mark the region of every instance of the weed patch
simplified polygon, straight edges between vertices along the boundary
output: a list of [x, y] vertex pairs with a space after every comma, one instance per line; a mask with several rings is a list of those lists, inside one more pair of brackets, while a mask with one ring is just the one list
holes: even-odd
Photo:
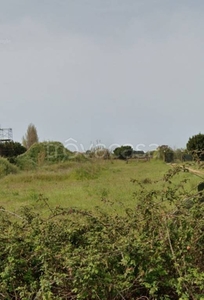
[[[40, 212], [33, 210], [32, 207], [24, 206], [16, 213], [0, 207], [0, 294], [3, 299], [23, 299], [90, 300], [94, 299], [109, 300], [155, 299], [168, 300], [177, 300], [181, 299], [198, 300], [203, 299], [204, 273], [204, 253], [203, 249], [204, 239], [204, 205], [199, 200], [200, 195], [194, 191], [188, 191], [185, 180], [179, 181], [177, 177], [182, 169], [173, 169], [164, 175], [160, 189], [155, 189], [155, 183], [151, 189], [146, 188], [147, 184], [141, 180], [131, 180], [136, 190], [135, 195], [135, 208], [130, 208], [124, 204], [124, 211], [123, 215], [117, 213], [113, 215], [106, 213], [103, 206], [94, 210], [83, 209], [71, 207], [65, 208], [58, 206], [52, 207], [47, 198], [33, 190], [30, 195], [34, 200], [38, 195], [38, 201], [50, 211], [45, 218]], [[109, 189], [101, 189], [103, 203], [109, 205], [105, 198], [109, 196]], [[191, 207], [187, 208], [182, 204], [187, 197], [193, 199]]]

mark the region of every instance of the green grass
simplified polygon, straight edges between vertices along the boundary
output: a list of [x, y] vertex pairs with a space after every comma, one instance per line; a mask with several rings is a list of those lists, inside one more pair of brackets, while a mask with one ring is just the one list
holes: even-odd
[[[124, 206], [133, 208], [137, 200], [132, 196], [138, 189], [138, 184], [131, 182], [131, 179], [141, 180], [144, 183], [145, 189], [149, 190], [153, 188], [161, 190], [164, 184], [161, 180], [166, 172], [172, 167], [160, 161], [153, 160], [149, 162], [139, 162], [132, 160], [127, 163], [119, 160], [107, 161], [94, 161], [80, 162], [69, 161], [52, 165], [46, 165], [31, 171], [22, 171], [16, 174], [10, 174], [0, 179], [0, 205], [9, 210], [16, 211], [22, 206], [27, 205], [32, 205], [37, 209], [46, 212], [43, 201], [38, 199], [47, 198], [50, 206], [54, 207], [58, 205], [65, 207], [79, 207], [83, 209], [91, 209], [97, 206], [103, 207], [106, 212], [113, 212], [115, 208], [119, 212], [124, 211]], [[189, 180], [186, 186], [188, 190], [196, 189], [196, 185], [202, 180], [198, 176], [184, 172], [175, 176], [174, 182], [177, 183], [185, 178]], [[114, 204], [114, 206], [105, 204], [104, 200]]]
[[[195, 199], [193, 206], [189, 209], [181, 205], [182, 200], [191, 198], [196, 193], [197, 185], [202, 179], [202, 174], [186, 172], [177, 164], [172, 165], [156, 160], [146, 162], [131, 160], [127, 163], [119, 160], [106, 160], [66, 161], [55, 164], [46, 163], [28, 171], [15, 169], [5, 160], [1, 160], [4, 167], [0, 172], [0, 260], [0, 286], [1, 294], [4, 299], [32, 299], [36, 298], [51, 299], [71, 299], [139, 299], [143, 298], [152, 299], [202, 299], [204, 278], [203, 269], [203, 206]], [[68, 209], [73, 206], [79, 209]], [[100, 212], [95, 208], [100, 206]]]
[[18, 168], [14, 165], [9, 162], [6, 158], [0, 157], [0, 178], [1, 178], [9, 174], [14, 174], [18, 173]]

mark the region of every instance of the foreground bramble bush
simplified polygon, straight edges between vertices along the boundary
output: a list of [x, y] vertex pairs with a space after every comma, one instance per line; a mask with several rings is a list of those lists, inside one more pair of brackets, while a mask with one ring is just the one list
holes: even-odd
[[[133, 179], [132, 182], [141, 186], [141, 190], [134, 195], [136, 199], [136, 205], [134, 210], [125, 208], [123, 217], [117, 214], [110, 215], [97, 210], [91, 212], [78, 209], [67, 209], [59, 207], [52, 209], [49, 205], [49, 201], [41, 195], [40, 200], [50, 210], [50, 214], [45, 220], [31, 208], [25, 207], [16, 215], [1, 208], [0, 217], [0, 299], [71, 299], [89, 300], [94, 299], [110, 300], [123, 299], [173, 299], [204, 299], [203, 287], [204, 283], [204, 222], [203, 217], [204, 207], [195, 191], [189, 194], [185, 191], [185, 182], [174, 185], [173, 178], [179, 170], [175, 169], [170, 171], [165, 175], [163, 189], [147, 191], [143, 183]], [[185, 202], [189, 197], [192, 201], [191, 208], [186, 209]], [[109, 205], [108, 199], [103, 198], [104, 205]]]

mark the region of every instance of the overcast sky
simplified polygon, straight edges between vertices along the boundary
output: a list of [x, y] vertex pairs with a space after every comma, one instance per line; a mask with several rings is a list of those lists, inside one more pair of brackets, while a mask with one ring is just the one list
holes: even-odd
[[147, 150], [155, 145], [167, 144], [173, 147], [185, 147], [189, 137], [203, 131], [204, 117], [204, 0], [34, 0], [1, 0], [0, 5], [0, 122], [1, 128], [12, 127], [14, 140], [21, 142], [29, 124], [32, 123], [36, 126], [40, 140], [55, 140], [67, 144], [82, 144], [86, 150], [91, 144], [99, 140], [108, 147], [114, 144], [131, 144], [134, 148]]

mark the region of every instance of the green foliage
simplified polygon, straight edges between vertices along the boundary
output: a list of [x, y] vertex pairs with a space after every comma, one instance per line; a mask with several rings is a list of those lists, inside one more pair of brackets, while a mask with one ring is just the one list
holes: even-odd
[[[83, 153], [73, 153], [72, 155], [71, 153], [71, 158], [73, 161], [80, 162], [86, 162], [87, 160], [86, 154], [85, 156]], [[70, 156], [69, 157], [70, 159]]]
[[195, 135], [190, 138], [189, 139], [187, 145], [187, 149], [193, 154], [194, 154], [195, 159], [198, 158], [198, 159], [203, 161], [204, 159], [204, 134], [198, 133], [200, 134]]
[[37, 165], [37, 163], [31, 158], [25, 155], [24, 155], [17, 157], [15, 161], [16, 164], [20, 170], [23, 170], [28, 171], [36, 169]]
[[186, 162], [193, 161], [193, 157], [192, 154], [188, 153], [184, 153], [182, 156], [182, 161]]
[[147, 158], [148, 157], [148, 153], [143, 152], [145, 151], [139, 150], [133, 150], [132, 157], [133, 158], [137, 158], [135, 159], [142, 158]]
[[179, 148], [178, 148], [173, 151], [174, 153], [174, 161], [177, 162], [187, 161], [191, 161], [192, 159], [191, 155], [189, 155], [187, 149]]
[[127, 159], [131, 157], [133, 153], [133, 149], [132, 147], [127, 145], [128, 146], [124, 146], [118, 147], [114, 150], [114, 154], [117, 158], [122, 159]]
[[107, 159], [111, 159], [111, 154], [109, 150], [103, 147], [96, 147], [98, 146], [94, 147], [90, 150], [87, 150], [85, 154], [86, 157], [90, 158], [105, 159], [105, 160]]
[[0, 143], [0, 156], [2, 156], [8, 158], [10, 162], [15, 162], [15, 158], [19, 155], [24, 154], [22, 153], [26, 152], [26, 148], [19, 143], [17, 142], [13, 142], [12, 141], [8, 142]]
[[99, 175], [102, 169], [102, 167], [100, 165], [96, 164], [93, 162], [87, 162], [87, 164], [81, 165], [80, 165], [76, 168], [72, 174], [72, 177], [78, 180], [83, 180], [94, 179], [98, 178]]
[[[118, 215], [116, 211], [114, 215], [105, 213], [102, 208], [91, 211], [73, 208], [51, 207], [48, 199], [42, 195], [38, 196], [38, 201], [49, 210], [49, 215], [44, 218], [29, 207], [23, 207], [19, 213], [14, 213], [1, 208], [0, 213], [0, 294], [3, 299], [55, 299], [59, 300], [68, 299], [90, 300], [94, 299], [109, 300], [157, 299], [168, 300], [188, 299], [193, 300], [203, 299], [204, 273], [204, 253], [203, 249], [204, 239], [204, 221], [203, 217], [204, 205], [199, 202], [198, 195], [194, 191], [186, 192], [186, 182], [173, 179], [186, 169], [178, 167], [167, 172], [163, 178], [163, 187], [157, 190], [154, 183], [150, 191], [141, 181], [133, 179], [132, 184], [141, 188], [134, 193], [135, 200], [135, 209], [130, 209], [124, 205], [124, 215]], [[182, 204], [185, 198], [193, 198], [193, 204], [189, 210]], [[102, 190], [102, 201], [108, 205], [108, 191]]]
[[153, 155], [155, 159], [160, 159], [168, 163], [173, 162], [174, 158], [174, 151], [167, 145], [161, 145], [163, 146], [159, 146], [156, 151], [155, 151]]
[[9, 162], [6, 158], [0, 157], [0, 178], [6, 176], [4, 175], [12, 174], [16, 174], [18, 172], [18, 168]]
[[25, 169], [29, 169], [29, 165], [31, 167], [40, 166], [44, 164], [45, 163], [56, 163], [68, 160], [72, 155], [72, 153], [64, 147], [62, 143], [53, 141], [54, 142], [47, 142], [37, 143], [33, 144], [27, 152], [17, 158], [17, 164], [20, 168]]

